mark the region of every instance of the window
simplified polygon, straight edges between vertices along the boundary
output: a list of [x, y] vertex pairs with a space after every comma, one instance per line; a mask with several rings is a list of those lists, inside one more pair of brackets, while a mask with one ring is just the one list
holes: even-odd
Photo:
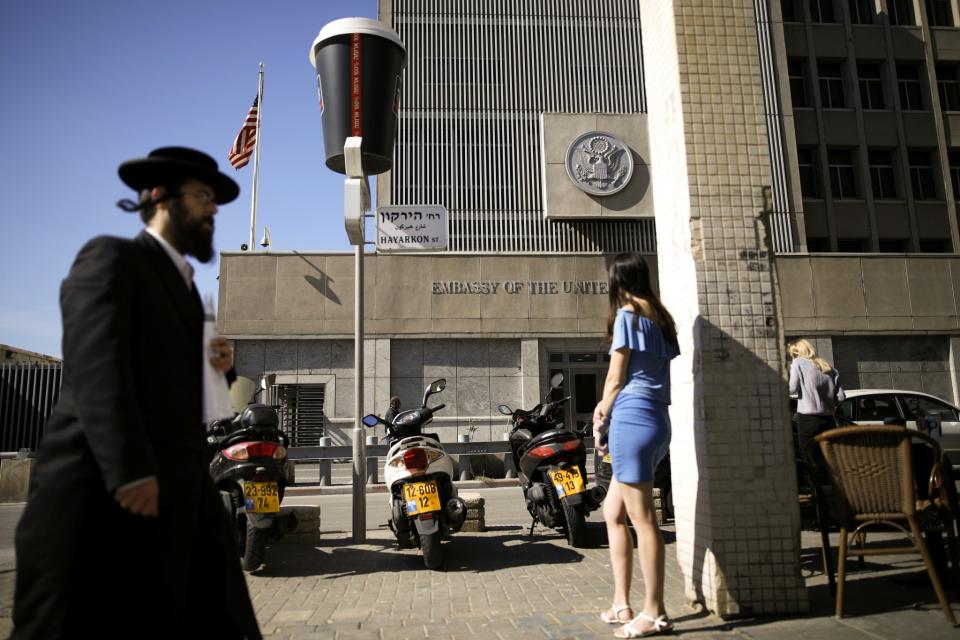
[[888, 0], [889, 21], [891, 25], [915, 25], [916, 23], [913, 14], [913, 5], [912, 0]]
[[285, 384], [276, 386], [279, 405], [280, 429], [290, 437], [290, 446], [319, 446], [319, 438], [324, 435], [324, 398], [325, 384]]
[[948, 153], [950, 174], [952, 185], [952, 190], [954, 199], [960, 201], [960, 150], [950, 150]]
[[816, 164], [814, 158], [814, 149], [810, 148], [805, 148], [797, 150], [801, 192], [804, 197], [820, 197], [820, 192], [818, 186]]
[[909, 252], [909, 239], [879, 239], [879, 252], [886, 253], [905, 253]]
[[926, 7], [927, 19], [930, 26], [954, 26], [952, 16], [949, 0], [926, 0]]
[[920, 69], [919, 65], [897, 65], [898, 88], [901, 108], [907, 111], [923, 110], [923, 104], [920, 80]]
[[872, 190], [874, 198], [878, 200], [896, 199], [898, 197], [893, 163], [892, 152], [888, 150], [869, 150], [868, 155]]
[[822, 108], [827, 109], [836, 109], [845, 107], [842, 73], [842, 65], [838, 63], [818, 63], [818, 73], [821, 98]]
[[856, 24], [871, 24], [873, 21], [873, 16], [876, 14], [872, 0], [848, 0], [849, 11], [851, 23]]
[[781, 7], [782, 17], [785, 22], [801, 22], [801, 15], [798, 9], [796, 0], [781, 0]]
[[944, 421], [958, 421], [957, 411], [948, 405], [935, 399], [921, 396], [899, 396], [907, 419], [916, 421], [918, 412], [921, 411], [927, 415], [937, 417]]
[[851, 151], [846, 149], [830, 149], [828, 154], [831, 194], [834, 199], [848, 199], [857, 197], [854, 166]]
[[935, 200], [937, 195], [935, 186], [931, 153], [925, 150], [908, 150], [908, 157], [911, 186], [914, 199], [919, 200]]
[[936, 66], [937, 85], [941, 108], [945, 111], [960, 111], [960, 74], [958, 70], [960, 67], [953, 65], [942, 64]]
[[885, 108], [882, 79], [879, 64], [858, 64], [857, 68], [859, 79], [859, 86], [862, 108], [866, 110], [877, 110]]
[[812, 253], [821, 252], [826, 252], [830, 251], [830, 246], [829, 239], [824, 237], [807, 237], [807, 250]]
[[836, 22], [833, 4], [833, 0], [810, 0], [810, 9], [813, 22], [822, 23], [831, 23]]
[[951, 239], [921, 239], [919, 242], [919, 251], [923, 253], [951, 253], [953, 252]]
[[810, 106], [807, 99], [806, 90], [806, 85], [803, 61], [795, 60], [788, 62], [788, 71], [792, 105], [795, 107], [806, 107]]
[[854, 418], [853, 410], [854, 406], [854, 402], [851, 398], [840, 403], [836, 410], [836, 415], [852, 422]]
[[862, 238], [858, 239], [838, 239], [837, 246], [839, 252], [854, 253], [862, 253], [870, 250], [870, 245], [869, 240]]
[[882, 423], [887, 418], [902, 419], [899, 411], [894, 396], [862, 396], [853, 399], [856, 415], [856, 421], [861, 423], [868, 422]]

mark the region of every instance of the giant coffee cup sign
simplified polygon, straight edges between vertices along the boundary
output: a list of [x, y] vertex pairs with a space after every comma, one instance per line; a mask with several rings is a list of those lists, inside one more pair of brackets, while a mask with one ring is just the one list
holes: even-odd
[[345, 174], [343, 147], [347, 137], [362, 137], [362, 163], [365, 173], [372, 175], [390, 170], [396, 133], [402, 71], [405, 65], [405, 48], [396, 32], [378, 21], [365, 18], [346, 18], [331, 22], [322, 28], [310, 50], [310, 60], [316, 70], [327, 168]]

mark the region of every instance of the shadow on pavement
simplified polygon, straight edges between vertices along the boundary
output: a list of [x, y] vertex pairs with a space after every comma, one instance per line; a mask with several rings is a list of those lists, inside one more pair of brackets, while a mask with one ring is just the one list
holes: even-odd
[[[419, 549], [398, 550], [390, 532], [370, 532], [366, 544], [354, 544], [345, 531], [342, 538], [324, 537], [317, 547], [302, 545], [273, 545], [268, 549], [265, 566], [250, 575], [258, 577], [295, 577], [318, 576], [330, 579], [346, 576], [385, 572], [425, 570]], [[567, 545], [563, 536], [552, 531], [539, 529], [531, 536], [520, 526], [491, 526], [486, 533], [477, 534], [462, 532], [443, 542], [444, 572], [489, 572], [507, 568], [538, 565], [578, 563], [583, 560], [583, 555]], [[589, 529], [591, 542], [600, 539], [606, 544], [605, 527], [593, 523]]]

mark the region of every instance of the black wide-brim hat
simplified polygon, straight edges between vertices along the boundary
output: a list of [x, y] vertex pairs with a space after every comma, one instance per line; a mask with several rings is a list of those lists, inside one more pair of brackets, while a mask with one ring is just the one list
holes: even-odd
[[194, 179], [202, 182], [213, 188], [216, 204], [224, 204], [232, 201], [239, 196], [239, 186], [233, 179], [219, 171], [216, 161], [205, 153], [185, 147], [163, 147], [151, 151], [148, 157], [126, 161], [119, 166], [118, 171], [119, 176], [126, 185], [138, 191], [166, 185], [188, 179]]

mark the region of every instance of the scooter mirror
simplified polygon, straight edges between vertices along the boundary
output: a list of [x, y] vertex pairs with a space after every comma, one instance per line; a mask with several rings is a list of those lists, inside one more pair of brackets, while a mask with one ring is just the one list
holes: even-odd
[[512, 415], [513, 412], [509, 406], [505, 404], [500, 404], [497, 408], [500, 413], [504, 415]]
[[444, 390], [446, 385], [446, 379], [437, 379], [426, 386], [422, 400], [422, 406], [425, 407], [429, 396], [440, 392]]
[[260, 386], [261, 390], [266, 390], [275, 384], [276, 375], [272, 373], [270, 374], [266, 374], [261, 377]]
[[362, 418], [363, 424], [368, 427], [375, 427], [380, 421], [378, 417], [374, 414], [368, 414]]
[[564, 376], [562, 372], [556, 372], [550, 379], [550, 383], [552, 388], [558, 388], [562, 384], [564, 380]]

